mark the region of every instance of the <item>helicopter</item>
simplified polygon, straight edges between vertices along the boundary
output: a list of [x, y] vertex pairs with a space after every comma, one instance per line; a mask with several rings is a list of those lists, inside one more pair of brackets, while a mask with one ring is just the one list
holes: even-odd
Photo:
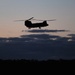
[[[55, 21], [57, 19], [48, 20], [44, 20], [32, 19], [35, 17], [32, 17], [26, 20], [14, 20], [17, 21], [24, 21], [24, 25], [29, 29], [33, 28], [37, 28], [37, 26], [40, 30], [42, 26], [43, 27], [49, 26], [47, 23], [47, 21]], [[36, 23], [32, 23], [31, 20], [42, 21], [44, 22]]]

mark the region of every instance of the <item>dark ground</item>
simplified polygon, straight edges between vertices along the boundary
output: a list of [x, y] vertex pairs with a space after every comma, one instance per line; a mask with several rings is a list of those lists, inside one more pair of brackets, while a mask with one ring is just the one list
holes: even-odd
[[3, 64], [11, 64], [9, 65], [14, 64], [27, 64], [25, 65], [29, 64], [33, 65], [31, 64], [35, 65], [34, 64], [36, 65], [41, 64], [41, 65], [46, 64], [54, 64], [52, 65], [57, 64], [55, 65], [60, 64], [62, 65], [63, 64], [68, 64], [66, 65], [71, 64], [75, 64], [75, 59], [71, 60], [62, 60], [64, 59], [56, 60], [40, 60], [42, 61], [36, 60], [24, 60], [26, 59], [17, 60], [19, 59], [15, 60], [4, 60], [0, 59], [0, 65]]
[[26, 73], [29, 74], [27, 73], [31, 74], [29, 73], [35, 73], [35, 74], [39, 73], [40, 75], [40, 71], [42, 73], [47, 73], [45, 74], [49, 73], [47, 74], [51, 73], [49, 74], [63, 73], [67, 72], [67, 73], [71, 72], [71, 70], [75, 72], [74, 70], [75, 66], [75, 60], [61, 60], [63, 59], [57, 60], [50, 60], [44, 61], [32, 60], [28, 60], [23, 59], [19, 60], [0, 60], [0, 71], [2, 71], [2, 73], [5, 73], [4, 71], [8, 72], [7, 73], [11, 73], [9, 72], [14, 73], [14, 72], [26, 74]]

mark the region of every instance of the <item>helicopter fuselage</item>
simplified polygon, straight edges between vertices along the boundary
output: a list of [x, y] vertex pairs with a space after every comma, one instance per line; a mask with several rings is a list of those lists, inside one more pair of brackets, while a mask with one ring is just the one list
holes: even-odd
[[47, 22], [45, 21], [44, 21], [40, 23], [32, 23], [31, 21], [27, 20], [25, 22], [25, 26], [29, 28], [30, 30], [30, 28], [34, 28], [39, 27], [39, 28], [48, 26]]

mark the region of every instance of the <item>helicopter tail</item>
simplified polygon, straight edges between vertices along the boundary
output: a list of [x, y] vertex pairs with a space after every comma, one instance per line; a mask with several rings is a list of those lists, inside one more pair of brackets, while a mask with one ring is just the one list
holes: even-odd
[[48, 26], [47, 21], [45, 21], [42, 23]]

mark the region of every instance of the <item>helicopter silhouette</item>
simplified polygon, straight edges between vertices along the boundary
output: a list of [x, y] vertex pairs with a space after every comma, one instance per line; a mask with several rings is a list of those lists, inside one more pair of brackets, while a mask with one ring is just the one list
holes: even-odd
[[[24, 25], [29, 29], [33, 28], [37, 28], [37, 26], [40, 30], [41, 28], [42, 27], [50, 26], [47, 24], [47, 21], [55, 21], [57, 19], [47, 20], [43, 20], [33, 19], [34, 17], [29, 18], [31, 19], [25, 20], [14, 20], [17, 21], [24, 21]], [[36, 23], [32, 23], [30, 20], [42, 21], [44, 22]]]

